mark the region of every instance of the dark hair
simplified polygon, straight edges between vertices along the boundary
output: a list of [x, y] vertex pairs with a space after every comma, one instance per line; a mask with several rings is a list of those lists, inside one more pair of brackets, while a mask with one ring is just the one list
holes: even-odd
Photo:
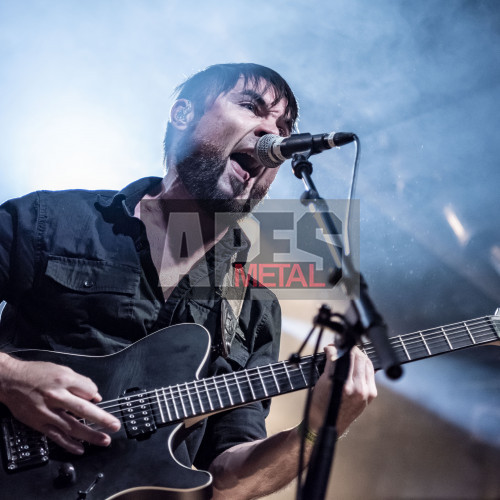
[[[244, 79], [245, 86], [256, 85], [262, 79], [267, 82], [266, 90], [272, 86], [276, 96], [272, 106], [284, 98], [287, 102], [285, 113], [292, 123], [293, 128], [298, 118], [298, 105], [295, 97], [287, 82], [275, 71], [267, 67], [252, 63], [227, 63], [213, 65], [191, 76], [177, 87], [174, 92], [177, 99], [188, 99], [193, 103], [196, 118], [201, 117], [220, 95], [228, 92], [234, 88], [240, 78]], [[164, 153], [166, 157], [171, 145], [172, 125], [168, 122], [164, 140]]]

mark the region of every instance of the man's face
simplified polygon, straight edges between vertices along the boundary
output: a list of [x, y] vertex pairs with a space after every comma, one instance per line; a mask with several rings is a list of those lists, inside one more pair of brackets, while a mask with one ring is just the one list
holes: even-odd
[[266, 81], [259, 81], [257, 85], [245, 85], [242, 77], [232, 90], [217, 97], [213, 104], [195, 124], [183, 134], [178, 147], [178, 161], [176, 168], [183, 183], [192, 196], [198, 200], [203, 208], [210, 212], [220, 211], [247, 212], [265, 196], [277, 173], [277, 168], [271, 169], [263, 167], [257, 160], [254, 152], [255, 144], [262, 135], [271, 134], [286, 136], [290, 134], [291, 122], [285, 115], [286, 103], [284, 99], [272, 106], [275, 96], [272, 86], [265, 91]]

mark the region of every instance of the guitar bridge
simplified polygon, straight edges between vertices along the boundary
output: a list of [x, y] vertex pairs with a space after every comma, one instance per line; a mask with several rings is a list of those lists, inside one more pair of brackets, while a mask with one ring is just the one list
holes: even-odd
[[125, 430], [129, 438], [133, 438], [140, 440], [148, 438], [157, 429], [147, 391], [134, 388], [127, 390], [121, 400], [120, 406], [122, 413]]
[[42, 434], [33, 430], [11, 417], [6, 417], [1, 420], [4, 453], [6, 461], [5, 463], [7, 471], [12, 472], [28, 468], [44, 465], [49, 461], [49, 450], [47, 438]]

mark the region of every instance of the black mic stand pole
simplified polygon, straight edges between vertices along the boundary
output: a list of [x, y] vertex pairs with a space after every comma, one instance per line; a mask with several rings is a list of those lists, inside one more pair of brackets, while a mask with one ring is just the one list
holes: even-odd
[[[330, 280], [334, 285], [338, 280], [341, 271], [341, 284], [352, 305], [357, 317], [355, 322], [349, 321], [343, 316], [343, 328], [339, 328], [337, 323], [331, 322], [328, 308], [323, 305], [314, 322], [322, 327], [326, 326], [340, 333], [343, 339], [340, 345], [342, 354], [336, 363], [333, 375], [332, 390], [325, 418], [312, 452], [305, 484], [300, 493], [305, 500], [324, 500], [338, 435], [336, 424], [340, 406], [344, 384], [349, 373], [350, 365], [350, 352], [363, 334], [368, 336], [372, 342], [382, 367], [390, 378], [398, 378], [402, 372], [399, 361], [388, 340], [387, 327], [369, 297], [366, 284], [360, 273], [356, 271], [349, 256], [345, 255], [342, 243], [337, 237], [336, 245], [328, 245], [333, 248], [332, 255], [337, 268]], [[326, 235], [340, 235], [329, 212], [327, 203], [320, 196], [311, 178], [312, 165], [308, 160], [310, 153], [293, 155], [292, 168], [295, 176], [303, 181], [306, 190], [301, 197], [302, 204], [307, 205]]]

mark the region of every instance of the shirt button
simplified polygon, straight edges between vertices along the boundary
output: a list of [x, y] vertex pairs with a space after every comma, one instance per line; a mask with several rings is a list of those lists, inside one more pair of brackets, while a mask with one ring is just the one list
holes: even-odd
[[91, 280], [86, 280], [83, 282], [83, 286], [86, 288], [90, 288], [94, 286], [94, 282]]

